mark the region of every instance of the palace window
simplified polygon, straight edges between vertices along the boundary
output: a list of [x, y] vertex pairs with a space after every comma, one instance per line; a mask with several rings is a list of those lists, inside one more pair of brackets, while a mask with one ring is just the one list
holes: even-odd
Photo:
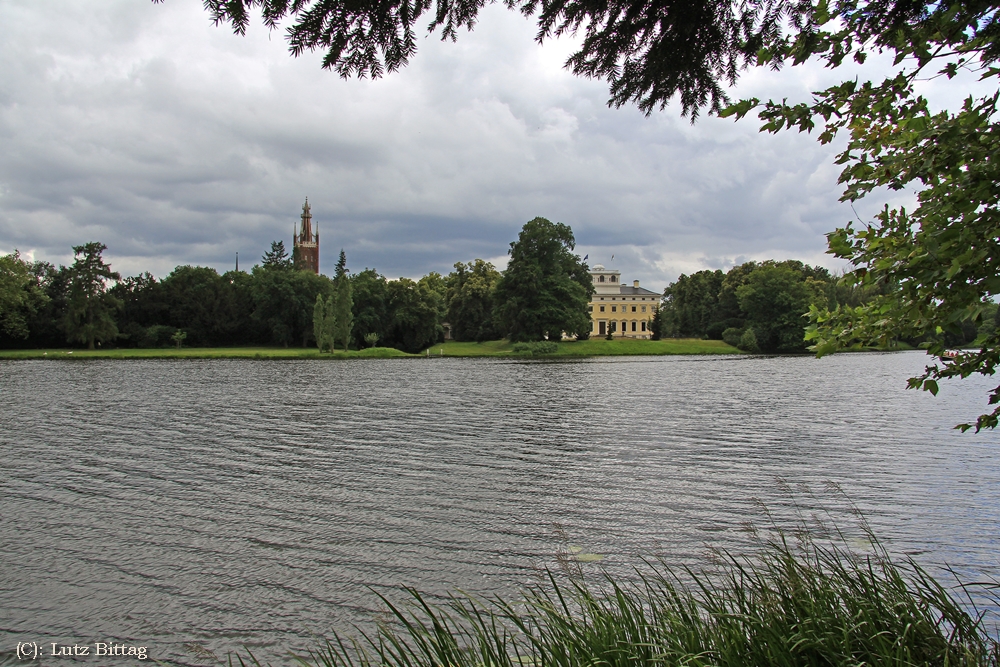
[[617, 307], [614, 305], [612, 305], [611, 310], [611, 312], [615, 312], [617, 311]]
[[631, 312], [636, 312], [636, 307], [634, 304], [631, 308]]
[[641, 330], [645, 332], [647, 329], [647, 325], [646, 321], [642, 321], [641, 326]]
[[599, 276], [598, 281], [603, 283], [604, 281], [605, 283], [605, 278], [602, 274], [602, 276]]
[[593, 307], [594, 306], [590, 305], [588, 307], [588, 312], [593, 312]]
[[602, 305], [600, 307], [600, 312], [605, 312], [605, 307], [606, 306]]
[[616, 282], [616, 276], [612, 275], [611, 277], [610, 275], [610, 282]]
[[646, 306], [644, 305], [642, 306], [641, 307], [641, 312], [646, 312]]

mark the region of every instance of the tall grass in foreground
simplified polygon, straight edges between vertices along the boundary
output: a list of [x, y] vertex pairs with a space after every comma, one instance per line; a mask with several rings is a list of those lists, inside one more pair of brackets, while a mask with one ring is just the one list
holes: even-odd
[[685, 570], [683, 579], [667, 568], [652, 566], [634, 582], [619, 582], [607, 577], [596, 588], [577, 579], [561, 584], [550, 574], [546, 584], [529, 589], [518, 602], [457, 595], [444, 604], [429, 604], [417, 591], [409, 589], [410, 603], [398, 606], [386, 600], [392, 620], [357, 638], [333, 637], [323, 649], [295, 659], [301, 664], [331, 667], [500, 667], [721, 666], [1000, 665], [996, 629], [986, 625], [963, 584], [951, 591], [911, 560], [896, 565], [877, 543], [873, 553], [860, 555], [812, 543], [793, 548], [782, 538], [766, 545], [754, 560], [726, 556], [715, 574], [696, 574]]

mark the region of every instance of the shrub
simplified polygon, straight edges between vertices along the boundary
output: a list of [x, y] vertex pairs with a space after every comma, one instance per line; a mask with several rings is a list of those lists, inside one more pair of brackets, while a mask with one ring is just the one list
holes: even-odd
[[526, 353], [532, 355], [539, 355], [552, 354], [558, 351], [558, 347], [557, 343], [550, 341], [537, 341], [538, 342], [515, 343], [512, 348], [513, 352], [520, 353]]
[[188, 334], [184, 331], [179, 329], [175, 331], [171, 337], [171, 341], [175, 343], [177, 349], [180, 349], [184, 340], [185, 340]]
[[741, 336], [737, 347], [745, 352], [755, 353], [759, 352], [759, 348], [757, 338], [753, 328], [752, 327], [748, 327]]
[[173, 344], [172, 337], [178, 330], [174, 327], [163, 325], [154, 325], [145, 329], [139, 341], [138, 347], [145, 348], [157, 348], [168, 347]]
[[743, 329], [735, 327], [726, 328], [722, 333], [722, 340], [727, 344], [734, 347], [739, 347], [741, 337], [744, 331]]

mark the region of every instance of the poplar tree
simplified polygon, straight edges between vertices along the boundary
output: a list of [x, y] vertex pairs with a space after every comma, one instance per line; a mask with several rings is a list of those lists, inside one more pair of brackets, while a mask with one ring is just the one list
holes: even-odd
[[335, 350], [335, 344], [337, 329], [337, 318], [335, 297], [331, 295], [327, 297], [325, 308], [326, 315], [324, 319], [322, 334], [325, 347], [332, 352]]
[[346, 254], [342, 248], [335, 271], [334, 286], [335, 304], [333, 310], [335, 314], [336, 321], [333, 327], [334, 332], [334, 339], [342, 342], [345, 352], [348, 348], [353, 325], [353, 310], [352, 288], [346, 265]]
[[326, 310], [324, 300], [322, 294], [318, 294], [315, 303], [313, 310], [313, 331], [316, 344], [321, 353], [324, 349], [324, 339]]

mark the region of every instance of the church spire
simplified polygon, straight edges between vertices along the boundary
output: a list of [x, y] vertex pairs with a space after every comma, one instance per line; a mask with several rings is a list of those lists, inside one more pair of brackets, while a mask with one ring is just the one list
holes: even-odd
[[308, 201], [308, 197], [306, 197], [301, 216], [301, 227], [299, 237], [300, 242], [305, 243], [313, 243], [312, 222], [311, 209]]
[[294, 224], [293, 227], [293, 258], [296, 268], [312, 271], [319, 274], [319, 239], [318, 232], [313, 234], [311, 209], [307, 196], [302, 208], [300, 233], [294, 235]]

